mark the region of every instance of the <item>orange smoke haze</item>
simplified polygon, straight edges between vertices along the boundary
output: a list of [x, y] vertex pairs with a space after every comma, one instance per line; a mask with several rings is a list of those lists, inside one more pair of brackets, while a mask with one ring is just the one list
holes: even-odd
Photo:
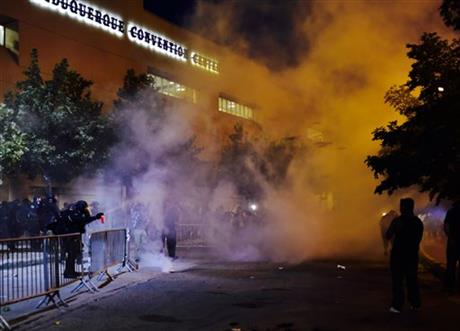
[[[273, 137], [298, 135], [310, 143], [307, 158], [292, 165], [289, 173], [294, 184], [285, 192], [270, 192], [267, 205], [274, 216], [271, 221], [273, 231], [262, 236], [271, 258], [296, 260], [335, 254], [381, 254], [378, 224], [381, 213], [392, 208], [397, 210], [400, 195], [391, 197], [373, 195], [375, 181], [363, 162], [366, 156], [378, 151], [378, 144], [371, 141], [371, 132], [377, 127], [385, 125], [388, 121], [402, 118], [383, 102], [383, 96], [391, 85], [405, 83], [411, 64], [406, 55], [406, 43], [416, 43], [423, 32], [436, 31], [444, 35], [448, 34], [438, 14], [439, 1], [349, 1], [313, 1], [308, 15], [299, 15], [296, 34], [308, 40], [309, 48], [298, 66], [274, 72], [255, 64], [252, 71], [239, 72], [238, 57], [220, 55], [226, 71], [231, 72], [224, 80], [234, 90], [239, 90], [238, 82], [243, 78], [249, 84], [254, 100], [263, 100], [264, 107], [258, 110], [257, 118], [266, 133]], [[218, 5], [200, 1], [193, 23], [208, 35], [214, 34], [217, 39], [231, 40], [234, 47], [245, 50], [248, 45], [232, 28], [234, 22], [238, 20], [237, 1], [225, 1]], [[318, 202], [319, 193], [328, 194], [333, 203], [333, 211], [326, 211]], [[266, 53], [276, 55], [277, 49], [271, 49]], [[412, 191], [404, 194], [415, 196]], [[425, 199], [420, 197], [420, 205]]]

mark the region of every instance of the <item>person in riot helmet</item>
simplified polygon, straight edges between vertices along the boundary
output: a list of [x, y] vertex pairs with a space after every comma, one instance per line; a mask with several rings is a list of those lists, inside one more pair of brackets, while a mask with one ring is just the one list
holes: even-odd
[[31, 206], [31, 201], [26, 198], [21, 201], [21, 202], [16, 212], [16, 218], [21, 228], [21, 232], [27, 236], [30, 236], [34, 234], [33, 232], [34, 232], [32, 221]]
[[0, 204], [0, 239], [7, 238], [8, 238], [9, 233], [8, 228], [8, 202], [3, 200]]
[[8, 223], [9, 233], [11, 238], [15, 238], [21, 236], [21, 226], [17, 218], [17, 213], [20, 207], [20, 203], [19, 199], [16, 199], [8, 203]]
[[55, 195], [49, 195], [44, 199], [40, 200], [39, 205], [37, 211], [38, 220], [39, 220], [40, 231], [46, 232], [48, 226], [60, 218], [60, 213], [59, 208], [57, 203], [57, 199]]
[[[52, 230], [54, 234], [70, 234], [75, 233], [84, 234], [86, 225], [94, 221], [103, 217], [104, 213], [99, 213], [94, 216], [90, 216], [89, 207], [86, 201], [80, 200], [72, 208], [62, 211], [59, 219], [55, 222], [49, 225], [48, 229]], [[63, 246], [66, 257], [64, 277], [69, 278], [74, 278], [79, 275], [75, 272], [75, 263], [81, 250], [81, 242], [78, 238], [70, 237], [68, 238], [63, 238]]]
[[453, 205], [447, 212], [444, 222], [444, 230], [447, 237], [447, 241], [446, 258], [447, 262], [446, 269], [446, 286], [449, 291], [454, 291], [456, 285], [460, 280], [460, 275], [456, 276], [457, 270], [460, 266], [456, 267], [460, 262], [460, 200], [457, 200]]
[[392, 222], [386, 233], [386, 240], [393, 240], [390, 258], [390, 263], [392, 278], [393, 294], [392, 305], [389, 312], [396, 313], [400, 313], [404, 302], [404, 291], [403, 284], [405, 279], [407, 289], [408, 299], [413, 309], [419, 309], [421, 305], [417, 273], [418, 273], [419, 251], [419, 247], [423, 234], [424, 227], [422, 222], [418, 217], [414, 215], [414, 200], [410, 198], [405, 198], [400, 200], [400, 207], [401, 215], [395, 218]]

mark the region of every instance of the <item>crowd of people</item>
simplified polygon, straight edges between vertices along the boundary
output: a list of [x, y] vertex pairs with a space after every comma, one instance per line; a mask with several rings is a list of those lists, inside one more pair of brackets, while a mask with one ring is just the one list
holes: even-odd
[[[52, 195], [48, 195], [43, 197], [38, 196], [34, 197], [32, 201], [27, 198], [21, 200], [17, 199], [12, 201], [2, 201], [0, 204], [0, 239], [10, 238], [29, 237], [44, 235], [53, 230], [51, 225], [60, 219], [62, 213], [74, 209], [77, 203], [71, 203], [65, 202], [62, 209], [59, 208], [58, 202], [56, 196]], [[96, 215], [99, 211], [98, 202], [91, 203], [91, 211]]]
[[[100, 212], [91, 217], [90, 207], [86, 201], [82, 200], [72, 203], [65, 203], [62, 210], [59, 208], [57, 198], [53, 195], [48, 195], [45, 197], [35, 197], [32, 202], [28, 199], [16, 200], [9, 202], [3, 201], [0, 206], [0, 238], [12, 238], [31, 237], [50, 234], [57, 235], [77, 233], [81, 234], [85, 233], [85, 226], [98, 219], [103, 219], [104, 214]], [[79, 237], [71, 236], [61, 238], [60, 242], [61, 250], [61, 256], [65, 263], [64, 277], [73, 278], [77, 276], [75, 269], [75, 263], [81, 251], [81, 241]], [[8, 250], [15, 250], [15, 241], [8, 241]], [[37, 241], [31, 241], [31, 244], [41, 244]], [[94, 212], [98, 204], [94, 204]]]

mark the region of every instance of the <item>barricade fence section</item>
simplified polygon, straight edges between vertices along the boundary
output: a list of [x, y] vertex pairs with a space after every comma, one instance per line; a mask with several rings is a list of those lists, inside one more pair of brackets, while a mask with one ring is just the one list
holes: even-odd
[[[81, 238], [80, 234], [67, 234], [69, 235], [35, 237], [15, 239], [8, 239], [0, 240], [0, 287], [1, 291], [0, 300], [0, 306], [26, 300], [31, 298], [46, 295], [55, 292], [60, 288], [73, 282], [78, 278], [82, 271], [82, 267], [79, 261], [81, 254]], [[73, 262], [73, 273], [64, 275], [65, 269], [70, 266], [70, 262]], [[67, 259], [70, 255], [71, 260]], [[72, 260], [72, 256], [76, 257]]]
[[128, 265], [129, 270], [127, 235], [127, 229], [113, 229], [115, 230], [100, 231], [92, 233], [90, 235], [89, 243], [90, 249], [89, 253], [91, 262], [89, 271], [91, 275], [99, 273], [107, 272], [108, 268], [120, 264], [124, 266]]
[[208, 246], [209, 242], [208, 239], [208, 232], [206, 225], [201, 223], [193, 224], [179, 223], [181, 224], [176, 224], [176, 238], [178, 246], [193, 247], [201, 247]]

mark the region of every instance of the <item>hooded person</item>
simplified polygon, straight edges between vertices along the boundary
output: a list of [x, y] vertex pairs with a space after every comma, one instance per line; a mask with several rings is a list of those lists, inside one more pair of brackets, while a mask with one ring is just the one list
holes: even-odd
[[422, 222], [414, 213], [414, 200], [410, 198], [405, 198], [400, 200], [400, 209], [401, 215], [395, 218], [388, 229], [385, 236], [387, 240], [393, 240], [390, 258], [390, 264], [392, 279], [392, 287], [393, 297], [390, 312], [395, 313], [400, 313], [405, 301], [404, 280], [407, 288], [407, 296], [413, 310], [414, 309], [419, 309], [421, 305], [418, 277], [419, 247], [423, 234], [424, 227]]

